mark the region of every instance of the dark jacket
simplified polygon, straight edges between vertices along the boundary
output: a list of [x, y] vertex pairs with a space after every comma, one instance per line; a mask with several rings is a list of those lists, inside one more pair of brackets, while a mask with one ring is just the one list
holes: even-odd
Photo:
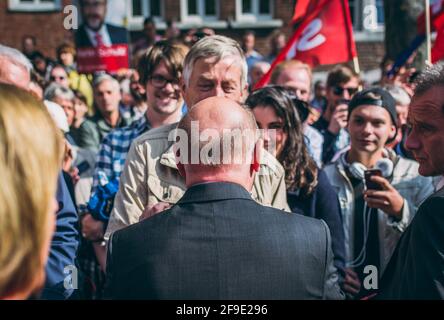
[[402, 236], [382, 277], [380, 289], [379, 299], [400, 299], [404, 300], [409, 299], [444, 299], [444, 189], [441, 190], [430, 196], [419, 208], [411, 223]]
[[342, 299], [336, 270], [333, 265], [333, 255], [331, 251], [329, 230], [325, 223], [321, 221], [263, 206], [255, 202], [243, 187], [230, 183], [211, 183], [192, 186], [171, 209], [131, 226], [113, 233], [110, 239], [107, 264], [108, 297], [116, 299]]
[[298, 191], [287, 191], [287, 201], [292, 212], [296, 212], [300, 210], [306, 216], [318, 219], [321, 219], [325, 221], [330, 230], [332, 241], [332, 248], [334, 255], [334, 264], [338, 271], [340, 277], [340, 281], [342, 281], [345, 275], [345, 241], [343, 225], [341, 211], [337, 195], [330, 183], [326, 174], [323, 170], [318, 170], [318, 183], [313, 192], [307, 197], [300, 196]]
[[[108, 24], [106, 24], [111, 41], [112, 44], [129, 44], [128, 38], [129, 40], [127, 29], [121, 27], [115, 26]], [[91, 47], [93, 46], [89, 38], [85, 29], [85, 25], [81, 25], [75, 35], [75, 40], [77, 48]]]
[[[48, 261], [46, 267], [46, 281], [44, 289], [40, 298], [53, 300], [62, 299], [66, 299], [73, 293], [73, 289], [68, 286], [65, 288], [65, 279], [71, 275], [75, 276], [72, 271], [75, 266], [75, 262], [78, 244], [78, 216], [67, 187], [62, 175], [60, 174], [58, 180], [57, 194], [56, 197], [59, 207], [56, 218], [56, 229], [52, 239], [51, 244]], [[65, 273], [65, 270], [69, 270], [69, 272]]]

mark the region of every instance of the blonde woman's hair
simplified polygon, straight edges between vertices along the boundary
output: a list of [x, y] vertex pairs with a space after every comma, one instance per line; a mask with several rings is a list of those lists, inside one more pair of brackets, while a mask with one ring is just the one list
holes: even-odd
[[56, 193], [57, 177], [61, 165], [62, 143], [61, 133], [55, 126], [44, 105], [27, 92], [14, 86], [0, 83], [0, 175], [2, 182], [0, 189], [0, 298], [10, 296], [34, 282], [37, 276], [41, 275], [46, 263], [47, 253], [42, 258], [42, 253], [48, 241], [48, 225], [53, 217], [50, 216], [54, 198]]

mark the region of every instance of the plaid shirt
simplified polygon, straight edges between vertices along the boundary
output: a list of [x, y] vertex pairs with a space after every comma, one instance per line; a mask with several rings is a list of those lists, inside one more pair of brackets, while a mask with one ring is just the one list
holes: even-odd
[[108, 181], [119, 178], [123, 170], [127, 154], [131, 145], [132, 141], [143, 133], [151, 129], [151, 126], [146, 117], [147, 116], [142, 116], [142, 117], [129, 126], [114, 130], [107, 135], [103, 140], [100, 147], [94, 172], [91, 194], [92, 196], [94, 194], [101, 178], [100, 175], [105, 175]]

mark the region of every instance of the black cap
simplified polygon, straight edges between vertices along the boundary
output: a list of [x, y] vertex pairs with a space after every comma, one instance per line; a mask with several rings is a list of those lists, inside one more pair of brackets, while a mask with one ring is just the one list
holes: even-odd
[[[389, 112], [393, 125], [397, 126], [397, 121], [396, 102], [392, 96], [389, 92], [383, 89], [378, 87], [367, 89], [359, 92], [355, 94], [350, 102], [349, 107], [348, 117], [349, 119], [353, 110], [358, 107], [362, 105], [372, 105], [379, 106], [385, 109]], [[370, 98], [368, 96], [369, 92], [381, 97], [376, 99]]]

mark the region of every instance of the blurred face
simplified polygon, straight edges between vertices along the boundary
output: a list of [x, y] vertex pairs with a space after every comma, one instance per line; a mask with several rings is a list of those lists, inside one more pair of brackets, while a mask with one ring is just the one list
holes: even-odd
[[154, 70], [146, 85], [148, 107], [153, 109], [157, 113], [163, 115], [170, 115], [178, 111], [182, 107], [183, 101], [180, 89], [179, 80], [174, 78], [174, 77], [168, 69], [163, 59]]
[[88, 111], [88, 107], [83, 101], [79, 99], [75, 99], [74, 108], [74, 114], [75, 120], [79, 120], [84, 118], [86, 115]]
[[60, 62], [65, 66], [71, 66], [74, 62], [74, 57], [72, 53], [66, 52], [64, 52], [60, 54]]
[[119, 103], [121, 99], [120, 88], [110, 81], [106, 80], [100, 83], [94, 90], [94, 97], [97, 107], [102, 114], [109, 114], [118, 111]]
[[315, 89], [315, 96], [318, 97], [325, 97], [326, 95], [326, 89], [325, 85], [318, 85]]
[[241, 85], [242, 70], [239, 58], [235, 57], [226, 57], [217, 62], [214, 56], [209, 58], [202, 58], [197, 60], [191, 73], [188, 85], [184, 83], [182, 85], [182, 90], [187, 106], [191, 108], [196, 103], [206, 98], [214, 96], [227, 98], [235, 101], [242, 102], [246, 91], [246, 85], [243, 89]]
[[144, 26], [144, 33], [147, 39], [154, 41], [156, 36], [156, 30], [155, 26], [151, 23], [149, 23]]
[[243, 45], [246, 52], [253, 50], [255, 45], [255, 36], [250, 34], [249, 35], [245, 35], [243, 38]]
[[88, 27], [96, 31], [100, 29], [103, 24], [105, 20], [106, 13], [107, 7], [107, 0], [83, 0], [82, 13], [85, 22]]
[[69, 127], [70, 126], [71, 126], [74, 120], [75, 112], [74, 103], [72, 100], [60, 98], [61, 97], [56, 97], [54, 100], [54, 102], [60, 105], [64, 110], [67, 117]]
[[341, 100], [350, 100], [353, 96], [358, 90], [359, 86], [359, 82], [357, 78], [352, 78], [351, 80], [345, 83], [339, 84], [330, 88], [328, 88], [327, 93], [327, 98], [330, 106], [336, 107], [339, 104]]
[[68, 76], [66, 72], [63, 68], [55, 68], [51, 71], [50, 80], [52, 82], [54, 82], [66, 88], [69, 88], [69, 83]]
[[286, 39], [285, 35], [279, 35], [275, 40], [274, 45], [275, 45], [278, 50], [279, 48], [279, 50], [284, 48], [286, 44]]
[[382, 150], [384, 147], [388, 139], [393, 137], [396, 133], [396, 128], [392, 123], [390, 115], [388, 111], [381, 107], [372, 105], [362, 105], [353, 110], [348, 125], [351, 141], [351, 148], [356, 151], [366, 153], [373, 154]]
[[408, 115], [409, 105], [396, 105], [396, 107], [398, 126], [400, 127], [406, 124]]
[[298, 99], [303, 101], [308, 102], [310, 98], [310, 85], [311, 87], [310, 78], [308, 73], [305, 69], [298, 67], [289, 67], [284, 69], [276, 81], [276, 84], [283, 86], [294, 92]]
[[146, 92], [145, 88], [139, 83], [140, 77], [137, 71], [136, 71], [131, 75], [130, 84], [130, 89], [133, 96], [137, 101], [145, 101], [146, 99]]
[[41, 58], [36, 58], [33, 60], [33, 64], [35, 68], [35, 69], [41, 73], [44, 73], [46, 70], [47, 64], [45, 60]]
[[444, 137], [444, 114], [443, 112], [444, 98], [443, 94], [444, 86], [435, 86], [430, 89], [420, 96], [413, 97], [408, 116], [408, 123], [411, 127], [411, 131], [407, 138], [406, 146], [413, 154], [415, 158], [419, 163], [419, 173], [424, 176], [443, 175], [444, 173]]
[[32, 38], [25, 38], [23, 42], [23, 49], [26, 54], [31, 54], [35, 49], [35, 47], [34, 42]]
[[270, 68], [270, 65], [266, 64], [259, 63], [252, 68], [250, 75], [251, 81], [251, 85], [253, 86], [267, 73]]
[[[274, 157], [278, 157], [281, 153], [285, 145], [288, 135], [284, 130], [284, 123], [283, 119], [277, 116], [273, 108], [269, 106], [260, 105], [252, 109], [258, 126], [263, 132], [264, 148], [272, 153]], [[273, 144], [275, 144], [275, 148], [272, 148]]]

